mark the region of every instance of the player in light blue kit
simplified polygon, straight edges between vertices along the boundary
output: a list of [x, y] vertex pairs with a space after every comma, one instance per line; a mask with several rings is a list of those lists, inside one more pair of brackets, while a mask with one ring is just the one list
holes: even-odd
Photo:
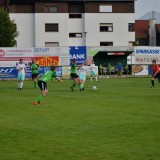
[[25, 77], [26, 67], [24, 63], [23, 64], [23, 59], [21, 59], [20, 58], [19, 63], [16, 68], [18, 71], [18, 78], [17, 76], [18, 82], [18, 90], [22, 90], [23, 86], [23, 84]]
[[90, 81], [92, 82], [93, 77], [95, 77], [95, 78], [98, 83], [98, 78], [96, 74], [96, 69], [94, 61], [93, 60], [90, 66]]
[[88, 65], [87, 60], [78, 68], [78, 69], [78, 74], [79, 76], [81, 81], [82, 87], [80, 90], [80, 91], [84, 90], [84, 85], [86, 81], [86, 76], [88, 69], [87, 63]]

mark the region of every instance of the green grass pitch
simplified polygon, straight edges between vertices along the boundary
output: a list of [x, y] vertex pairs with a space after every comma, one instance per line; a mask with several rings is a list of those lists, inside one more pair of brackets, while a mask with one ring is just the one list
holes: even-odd
[[48, 83], [49, 92], [47, 96], [42, 100], [41, 105], [37, 106], [31, 104], [40, 93], [39, 89], [33, 89], [33, 81], [24, 81], [24, 88], [22, 91], [18, 91], [16, 81], [0, 81], [0, 160], [160, 160], [160, 86], [156, 80], [154, 89], [150, 88], [150, 78], [129, 78], [127, 79], [100, 79], [100, 83], [92, 83], [98, 87], [97, 91], [92, 91], [91, 84], [88, 79], [86, 84], [85, 91], [80, 92], [77, 87], [73, 93], [68, 89], [72, 82], [71, 80], [64, 80], [63, 84], [54, 81]]

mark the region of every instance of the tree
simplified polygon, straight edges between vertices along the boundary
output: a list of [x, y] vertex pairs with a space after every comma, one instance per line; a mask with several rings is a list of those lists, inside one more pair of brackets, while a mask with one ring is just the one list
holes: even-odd
[[8, 13], [5, 11], [3, 10], [5, 9], [0, 8], [0, 47], [14, 47], [16, 45], [16, 41], [15, 39], [18, 35], [17, 29], [15, 24], [14, 21], [15, 20], [11, 20]]

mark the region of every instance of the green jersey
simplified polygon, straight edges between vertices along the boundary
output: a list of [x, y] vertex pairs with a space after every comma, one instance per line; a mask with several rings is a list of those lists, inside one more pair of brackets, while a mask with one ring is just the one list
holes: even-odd
[[77, 73], [77, 70], [75, 64], [72, 64], [71, 67], [71, 73]]
[[38, 74], [38, 70], [39, 66], [38, 64], [32, 64], [31, 66], [31, 70], [32, 74]]
[[48, 81], [53, 79], [51, 78], [57, 78], [56, 72], [49, 70], [51, 71], [48, 71], [42, 75], [39, 79], [40, 80], [45, 82], [49, 82]]

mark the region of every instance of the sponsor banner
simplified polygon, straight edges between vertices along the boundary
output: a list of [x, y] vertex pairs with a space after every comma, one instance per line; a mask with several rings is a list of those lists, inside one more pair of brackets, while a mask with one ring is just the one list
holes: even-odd
[[34, 57], [33, 50], [32, 48], [0, 48], [0, 67], [12, 67], [16, 66], [16, 65], [19, 61], [20, 58], [22, 58], [26, 64], [29, 64], [33, 58]]
[[160, 64], [160, 47], [148, 47], [150, 46], [145, 47], [139, 46], [141, 47], [135, 47], [135, 49], [134, 56], [135, 54], [134, 59], [135, 64], [151, 64], [153, 59], [157, 61], [158, 64]]
[[149, 56], [145, 55], [147, 56], [134, 56], [135, 60], [134, 58], [134, 63], [137, 64], [152, 64], [152, 60], [156, 60], [157, 64], [160, 64], [160, 55], [158, 56], [152, 55], [154, 56], [150, 55]]
[[53, 49], [52, 47], [53, 53], [54, 55], [59, 56], [70, 56], [70, 54], [69, 47], [54, 47]]
[[0, 67], [15, 67], [17, 65], [15, 64], [19, 62], [16, 61], [0, 61]]
[[77, 65], [81, 65], [79, 64], [85, 63], [83, 62], [87, 59], [86, 48], [85, 46], [75, 46], [77, 47], [70, 46], [70, 60], [72, 61], [74, 59], [78, 60], [77, 61]]
[[70, 56], [59, 56], [59, 65], [62, 66], [70, 65]]
[[[0, 67], [0, 78], [5, 78], [3, 79], [12, 78], [17, 78], [18, 70], [17, 72], [16, 67]], [[62, 77], [62, 66], [57, 66], [56, 68], [56, 72], [58, 77]], [[30, 67], [26, 67], [26, 72], [25, 76], [26, 78], [30, 78], [32, 77], [32, 73], [31, 72]], [[42, 74], [51, 69], [49, 68], [51, 67], [40, 67], [39, 70], [39, 74], [42, 73]]]
[[52, 56], [69, 56], [70, 51], [69, 53], [69, 47], [37, 47], [35, 48], [34, 49], [34, 56], [36, 57], [40, 57], [44, 56], [48, 57], [49, 55], [49, 57]]
[[70, 66], [66, 66], [65, 68], [65, 65], [62, 69], [62, 76], [65, 78], [70, 77], [70, 71], [71, 67]]
[[133, 75], [142, 75], [144, 76], [147, 75], [145, 76], [149, 75], [148, 66], [149, 65], [135, 65], [131, 67], [133, 68], [132, 69]]
[[[17, 71], [16, 67], [0, 67], [0, 78], [17, 78], [18, 71]], [[30, 78], [31, 76], [31, 72], [30, 67], [26, 67], [26, 72], [25, 76], [26, 78]]]
[[144, 68], [140, 65], [136, 65], [132, 66], [132, 72], [137, 73], [141, 72], [143, 69]]
[[58, 66], [59, 64], [59, 56], [54, 56], [50, 57], [35, 57], [36, 63], [40, 65], [38, 66], [49, 66], [53, 65]]
[[47, 47], [37, 47], [33, 49], [34, 52], [34, 56], [37, 57], [47, 56], [51, 56], [53, 54], [51, 48]]
[[32, 59], [34, 57], [33, 50], [32, 48], [0, 48], [0, 61], [19, 61], [20, 58], [22, 58], [27, 61]]
[[136, 57], [138, 55], [159, 55], [160, 57], [160, 47], [150, 47], [146, 46], [146, 47], [141, 46], [139, 47], [135, 47], [135, 53]]
[[0, 78], [17, 78], [17, 71], [15, 67], [14, 68], [12, 67], [0, 67]]

